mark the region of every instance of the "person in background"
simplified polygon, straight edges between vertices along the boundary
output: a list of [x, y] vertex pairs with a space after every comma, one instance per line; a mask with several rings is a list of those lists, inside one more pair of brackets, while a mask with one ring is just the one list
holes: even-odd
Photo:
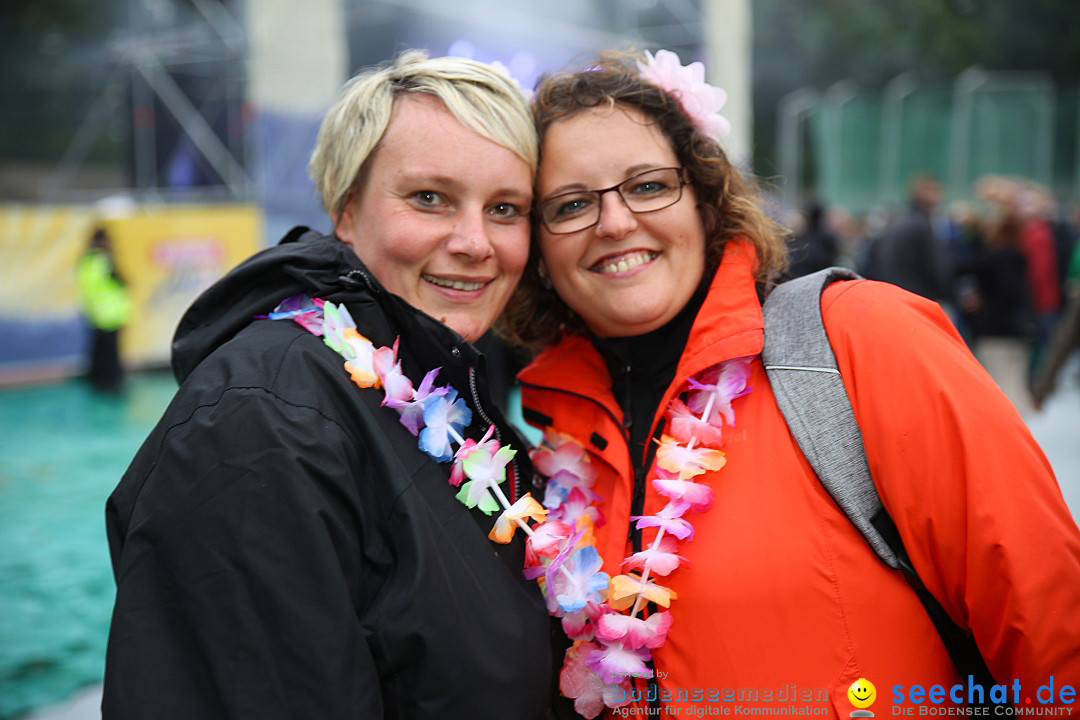
[[1028, 362], [1028, 377], [1033, 378], [1043, 359], [1050, 336], [1062, 304], [1062, 288], [1057, 248], [1050, 219], [1053, 205], [1050, 195], [1045, 189], [1028, 182], [1017, 183], [1015, 200], [1016, 210], [1021, 222], [1020, 235], [1020, 247], [1027, 260], [1028, 283], [1037, 317], [1037, 333]]
[[887, 232], [877, 241], [872, 279], [888, 282], [942, 304], [947, 310], [951, 310], [952, 297], [951, 286], [952, 273], [951, 258], [945, 244], [935, 231], [934, 214], [941, 200], [942, 191], [939, 181], [931, 175], [921, 174], [913, 177], [910, 183], [908, 208], [894, 219]]
[[827, 226], [825, 209], [817, 200], [809, 202], [804, 213], [804, 224], [800, 232], [789, 241], [790, 264], [789, 270], [792, 277], [797, 277], [836, 265], [839, 253], [838, 240]]
[[1059, 284], [1063, 292], [1070, 281], [1071, 263], [1075, 254], [1075, 250], [1080, 243], [1080, 228], [1076, 223], [1076, 206], [1062, 201], [1056, 201], [1051, 193], [1047, 188], [1046, 193], [1048, 207], [1047, 218], [1052, 230], [1059, 277]]
[[951, 263], [955, 269], [953, 283], [957, 312], [952, 318], [959, 332], [969, 346], [973, 346], [975, 339], [971, 324], [972, 316], [980, 311], [981, 301], [975, 279], [967, 270], [976, 259], [982, 256], [986, 251], [984, 220], [974, 202], [956, 201], [950, 205], [948, 216], [947, 235], [947, 243], [951, 251]]
[[888, 230], [891, 218], [889, 210], [885, 207], [878, 205], [870, 208], [866, 211], [860, 232], [853, 243], [854, 264], [858, 273], [869, 279], [876, 279], [878, 275], [878, 267], [880, 263], [878, 256], [882, 239]]
[[514, 518], [543, 511], [528, 493], [534, 476], [524, 445], [492, 400], [482, 355], [472, 345], [488, 331], [516, 286], [527, 259], [537, 141], [527, 101], [512, 80], [491, 66], [461, 58], [431, 58], [412, 50], [347, 82], [322, 124], [309, 167], [333, 225], [332, 236], [297, 227], [276, 246], [251, 257], [200, 296], [183, 317], [174, 338], [172, 364], [180, 389], [107, 502], [107, 528], [117, 589], [104, 673], [104, 720], [252, 718], [536, 719], [546, 717], [553, 685], [550, 621], [539, 589], [523, 577], [524, 543]]
[[[784, 233], [769, 217], [753, 184], [733, 167], [718, 141], [728, 124], [717, 113], [724, 93], [704, 83], [701, 64], [683, 67], [673, 52], [608, 54], [583, 69], [544, 77], [532, 102], [541, 141], [533, 255], [501, 323], [506, 333], [541, 352], [520, 374], [524, 417], [546, 433], [533, 461], [549, 479], [545, 502], [550, 512], [530, 541], [536, 574], [573, 645], [565, 655], [560, 687], [583, 716], [641, 713], [687, 716], [800, 708], [803, 712], [848, 718], [856, 709], [848, 691], [861, 677], [894, 689], [963, 683], [927, 613], [901, 573], [883, 564], [819, 483], [785, 423], [759, 356], [763, 346], [762, 300], [786, 265]], [[830, 285], [821, 299], [824, 322], [863, 437], [873, 480], [925, 585], [979, 649], [994, 677], [1033, 692], [1042, 684], [1080, 675], [1080, 536], [1045, 457], [1009, 401], [975, 360], [938, 304], [892, 285], [855, 279]]]
[[119, 351], [119, 336], [122, 329], [130, 322], [133, 306], [127, 285], [117, 268], [110, 235], [104, 226], [96, 226], [93, 231], [86, 251], [79, 259], [76, 270], [77, 282], [82, 308], [90, 327], [90, 348], [86, 376], [92, 387], [100, 391], [114, 393], [123, 390], [124, 370]]
[[972, 350], [975, 356], [1013, 403], [1022, 416], [1028, 416], [1034, 409], [1028, 381], [1028, 370], [1032, 346], [1038, 334], [1038, 318], [1034, 308], [1028, 280], [1027, 259], [1020, 246], [1021, 221], [1011, 204], [997, 207], [994, 217], [989, 221], [985, 236], [972, 244], [972, 257], [958, 267], [958, 275], [965, 290], [959, 297], [965, 326], [970, 333]]
[[1064, 306], [1050, 339], [1044, 361], [1037, 370], [1031, 385], [1032, 396], [1036, 408], [1041, 409], [1046, 400], [1052, 395], [1056, 387], [1058, 374], [1069, 358], [1080, 346], [1080, 244], [1073, 251], [1066, 270]]

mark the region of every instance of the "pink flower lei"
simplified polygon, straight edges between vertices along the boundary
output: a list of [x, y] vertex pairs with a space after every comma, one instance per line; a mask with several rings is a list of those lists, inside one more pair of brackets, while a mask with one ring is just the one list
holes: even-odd
[[691, 541], [695, 531], [685, 514], [708, 511], [714, 501], [712, 488], [700, 481], [703, 474], [721, 469], [727, 460], [721, 449], [723, 425], [735, 425], [732, 401], [749, 393], [750, 357], [723, 361], [688, 381], [687, 400], [672, 399], [666, 414], [669, 434], [660, 438], [653, 488], [669, 502], [656, 515], [631, 517], [637, 528], [658, 528], [651, 546], [624, 559], [626, 573], [611, 577], [602, 571], [603, 562], [595, 546], [594, 529], [605, 522], [599, 508], [601, 498], [591, 489], [598, 475], [581, 443], [549, 428], [540, 447], [530, 453], [537, 470], [549, 478], [543, 506], [528, 494], [511, 504], [499, 486], [506, 480], [506, 466], [517, 452], [492, 440], [493, 425], [478, 442], [460, 435], [471, 421], [471, 410], [451, 386], [434, 387], [439, 367], [427, 373], [417, 389], [401, 371], [397, 346], [377, 348], [359, 333], [346, 307], [303, 295], [284, 300], [267, 318], [294, 320], [345, 358], [344, 368], [359, 387], [383, 389], [383, 405], [398, 411], [400, 421], [418, 440], [419, 448], [439, 462], [453, 461], [449, 483], [459, 490], [455, 497], [469, 508], [477, 508], [489, 515], [502, 508], [488, 536], [494, 542], [509, 543], [519, 527], [527, 533], [525, 576], [539, 580], [551, 615], [561, 618], [563, 630], [574, 643], [566, 653], [559, 686], [581, 715], [594, 719], [605, 707], [616, 708], [630, 703], [629, 678], [652, 678], [651, 652], [663, 645], [673, 620], [666, 610], [638, 617], [647, 602], [667, 609], [677, 594], [651, 580], [653, 575], [668, 577], [684, 560], [677, 553], [677, 541]]
[[685, 514], [708, 511], [713, 501], [713, 489], [701, 481], [706, 473], [721, 469], [727, 460], [721, 448], [723, 425], [735, 425], [732, 401], [749, 393], [750, 357], [721, 362], [688, 381], [687, 401], [671, 400], [666, 415], [669, 434], [660, 439], [652, 487], [668, 502], [656, 515], [631, 517], [637, 528], [656, 527], [658, 532], [649, 547], [626, 558], [621, 565], [629, 572], [608, 578], [594, 544], [593, 529], [603, 522], [597, 507], [601, 499], [591, 490], [597, 475], [583, 446], [574, 439], [548, 428], [542, 445], [531, 453], [535, 468], [549, 478], [545, 499], [548, 515], [526, 541], [526, 576], [537, 577], [544, 587], [550, 613], [561, 618], [564, 631], [575, 642], [566, 655], [559, 682], [563, 694], [574, 699], [577, 712], [592, 719], [606, 707], [620, 707], [630, 702], [629, 678], [649, 678], [655, 673], [647, 665], [653, 650], [663, 645], [672, 623], [670, 612], [661, 609], [645, 618], [638, 617], [646, 602], [668, 609], [677, 594], [651, 580], [652, 575], [668, 577], [684, 560], [677, 553], [677, 542], [693, 540], [694, 529]]

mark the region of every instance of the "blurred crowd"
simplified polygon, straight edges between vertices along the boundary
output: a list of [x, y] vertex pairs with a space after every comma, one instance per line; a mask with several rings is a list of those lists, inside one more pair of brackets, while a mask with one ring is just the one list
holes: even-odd
[[941, 304], [979, 360], [1024, 415], [1037, 411], [1056, 387], [1061, 369], [1080, 343], [1080, 205], [1057, 200], [1049, 189], [1026, 178], [989, 175], [976, 181], [971, 200], [947, 202], [941, 183], [931, 175], [918, 175], [910, 183], [906, 207], [890, 209], [876, 208], [860, 216], [813, 198], [790, 221], [791, 274], [796, 277], [834, 264], [853, 268], [867, 278], [893, 283]]

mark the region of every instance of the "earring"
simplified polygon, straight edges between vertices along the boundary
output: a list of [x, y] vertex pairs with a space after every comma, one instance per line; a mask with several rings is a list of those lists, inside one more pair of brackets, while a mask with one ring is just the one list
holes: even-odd
[[553, 286], [549, 277], [543, 265], [539, 265], [537, 269], [540, 281], [542, 286], [546, 289], [551, 290]]

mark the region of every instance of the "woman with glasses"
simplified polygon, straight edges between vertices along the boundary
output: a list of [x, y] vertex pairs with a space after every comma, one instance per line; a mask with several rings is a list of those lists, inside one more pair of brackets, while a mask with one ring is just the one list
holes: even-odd
[[[541, 352], [521, 374], [524, 417], [546, 433], [533, 461], [548, 478], [546, 520], [530, 539], [530, 555], [571, 645], [564, 658], [560, 687], [586, 718], [633, 704], [637, 711], [677, 715], [756, 714], [896, 714], [886, 706], [927, 700], [915, 689], [941, 685], [947, 706], [971, 702], [934, 625], [901, 573], [883, 564], [819, 483], [785, 423], [759, 357], [764, 341], [762, 301], [786, 268], [784, 233], [763, 209], [760, 195], [732, 165], [716, 140], [726, 122], [714, 114], [723, 94], [702, 82], [701, 65], [682, 67], [670, 52], [643, 58], [607, 53], [596, 66], [543, 78], [532, 103], [541, 142], [532, 257], [502, 322], [513, 339]], [[958, 625], [972, 635], [997, 681], [1033, 693], [1051, 678], [1080, 677], [1080, 536], [1043, 455], [1009, 402], [977, 364], [937, 305], [888, 284], [859, 280], [831, 284], [821, 298], [824, 321], [861, 430], [875, 484], [924, 583]]]

